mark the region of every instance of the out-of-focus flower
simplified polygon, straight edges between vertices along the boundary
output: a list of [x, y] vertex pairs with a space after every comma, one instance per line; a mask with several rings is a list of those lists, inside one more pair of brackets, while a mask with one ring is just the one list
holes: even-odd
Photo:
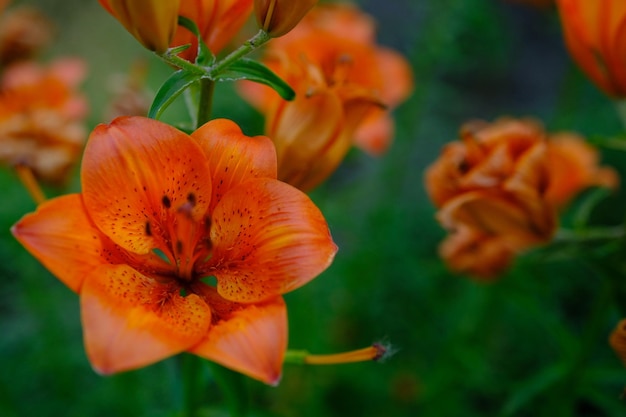
[[[278, 383], [287, 342], [286, 308], [281, 295], [305, 284], [328, 267], [337, 251], [322, 214], [304, 193], [276, 179], [276, 156], [270, 140], [265, 137], [247, 137], [234, 122], [223, 119], [211, 121], [189, 135], [161, 122], [141, 117], [123, 117], [95, 128], [86, 146], [81, 173], [82, 192], [50, 200], [18, 222], [11, 230], [18, 240], [69, 288], [79, 293], [86, 351], [95, 370], [107, 374], [141, 367], [186, 350], [270, 384]], [[217, 279], [216, 287], [211, 284], [210, 277]]]
[[549, 136], [548, 145], [548, 153], [550, 182], [546, 191], [546, 199], [558, 208], [564, 207], [574, 197], [584, 189], [593, 186], [599, 186], [609, 188], [616, 188], [619, 183], [619, 176], [613, 168], [599, 166], [599, 156], [597, 150], [585, 142], [584, 138], [572, 133], [562, 133]]
[[451, 234], [440, 246], [440, 255], [453, 270], [486, 279], [494, 278], [509, 266], [516, 254], [551, 240], [557, 224], [557, 209], [565, 206], [577, 193], [590, 186], [616, 187], [618, 178], [614, 170], [598, 166], [598, 154], [580, 136], [570, 133], [560, 133], [548, 136], [539, 123], [533, 120], [503, 118], [491, 123], [470, 121], [461, 128], [461, 140], [447, 144], [438, 160], [427, 169], [425, 178], [427, 191], [438, 210], [437, 219]]
[[258, 25], [272, 37], [279, 37], [284, 35], [293, 29], [310, 9], [319, 1], [317, 0], [255, 0], [254, 5], [256, 18]]
[[99, 0], [100, 4], [122, 24], [130, 34], [134, 36], [143, 46], [150, 50], [161, 53], [167, 50], [176, 30], [178, 23], [178, 16], [180, 0]]
[[49, 19], [38, 10], [30, 7], [19, 7], [3, 13], [0, 19], [0, 66], [6, 66], [17, 61], [33, 58], [39, 51], [50, 43], [53, 35], [53, 26]]
[[622, 29], [626, 23], [626, 2], [619, 0], [591, 1], [587, 0], [557, 0], [557, 4], [561, 18], [565, 41], [571, 55], [580, 67], [595, 84], [607, 94], [614, 97], [626, 97], [626, 56], [625, 52], [626, 32]]
[[25, 165], [31, 168], [37, 176], [43, 180], [59, 184], [65, 180], [70, 168], [78, 159], [87, 135], [84, 124], [84, 119], [87, 108], [86, 99], [76, 91], [79, 84], [85, 76], [85, 64], [77, 59], [62, 59], [55, 62], [48, 68], [43, 68], [32, 62], [17, 63], [6, 69], [0, 81], [0, 162], [11, 166]]
[[615, 353], [626, 367], [626, 319], [622, 319], [617, 325], [611, 334], [609, 338], [609, 343]]
[[[253, 8], [253, 0], [181, 0], [179, 14], [195, 22], [202, 38], [212, 52], [217, 55], [234, 37], [244, 24], [252, 12]], [[178, 46], [191, 43], [191, 47], [179, 54], [183, 58], [192, 62], [196, 59], [198, 46], [196, 36], [186, 28], [179, 26], [171, 45]]]
[[288, 34], [270, 42], [264, 62], [296, 90], [296, 99], [291, 102], [283, 101], [273, 90], [257, 84], [247, 83], [241, 86], [244, 96], [266, 116], [265, 132], [276, 144], [279, 163], [279, 178], [304, 190], [310, 190], [327, 178], [338, 166], [351, 146], [356, 145], [375, 155], [383, 153], [389, 145], [393, 135], [393, 122], [386, 109], [395, 107], [409, 95], [413, 87], [412, 72], [406, 60], [396, 52], [377, 46], [373, 38], [374, 31], [371, 18], [349, 5], [317, 6]]
[[111, 78], [111, 90], [113, 96], [105, 112], [105, 120], [111, 120], [120, 116], [147, 116], [152, 99], [145, 86], [145, 81], [147, 69], [147, 64], [143, 61], [136, 61], [131, 68], [128, 74], [114, 74]]

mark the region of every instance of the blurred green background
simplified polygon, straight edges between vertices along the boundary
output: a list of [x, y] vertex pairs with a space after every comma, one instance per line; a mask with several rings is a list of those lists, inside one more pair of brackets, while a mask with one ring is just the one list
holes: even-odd
[[[445, 235], [434, 219], [434, 209], [425, 194], [422, 179], [424, 169], [436, 158], [443, 144], [456, 138], [459, 126], [470, 118], [492, 120], [502, 115], [539, 117], [550, 131], [575, 130], [591, 138], [616, 136], [624, 133], [612, 103], [593, 86], [571, 62], [563, 46], [558, 18], [554, 10], [540, 10], [502, 0], [362, 0], [359, 4], [378, 21], [378, 42], [402, 52], [413, 65], [416, 81], [415, 94], [395, 112], [398, 133], [390, 152], [378, 160], [354, 150], [330, 181], [311, 195], [328, 220], [340, 250], [333, 265], [312, 283], [286, 296], [290, 322], [289, 348], [326, 354], [359, 348], [381, 340], [391, 343], [398, 351], [388, 362], [313, 367], [286, 365], [281, 385], [274, 388], [246, 379], [254, 416], [344, 416], [626, 416], [626, 402], [619, 399], [626, 383], [626, 372], [606, 343], [608, 335], [621, 316], [611, 301], [612, 283], [623, 278], [621, 247], [580, 246], [561, 250], [536, 251], [518, 259], [513, 269], [494, 284], [480, 284], [447, 271], [437, 255], [437, 245]], [[109, 377], [100, 377], [91, 370], [84, 354], [77, 296], [69, 291], [13, 240], [8, 228], [35, 206], [10, 170], [0, 172], [0, 416], [155, 416], [174, 416], [182, 401], [177, 357], [140, 370]], [[111, 75], [126, 72], [137, 58], [149, 60], [148, 87], [155, 91], [171, 70], [146, 52], [93, 0], [23, 0], [14, 5], [36, 5], [57, 24], [57, 39], [41, 60], [67, 55], [84, 57], [90, 68], [84, 87], [91, 106], [89, 128], [105, 120], [104, 111], [111, 94]], [[261, 133], [261, 117], [233, 93], [232, 85], [218, 87], [215, 114], [237, 120], [248, 134]], [[623, 223], [626, 194], [618, 191], [595, 208], [591, 221], [599, 226]], [[211, 382], [205, 396], [213, 415], [223, 415], [224, 392]], [[626, 179], [626, 154], [603, 149], [604, 162], [615, 166]], [[80, 190], [77, 178], [64, 190], [47, 189], [49, 195]], [[180, 110], [173, 108], [166, 118], [178, 119]]]

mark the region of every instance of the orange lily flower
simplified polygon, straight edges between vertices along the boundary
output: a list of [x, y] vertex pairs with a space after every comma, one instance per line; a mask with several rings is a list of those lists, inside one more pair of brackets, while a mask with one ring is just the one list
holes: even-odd
[[254, 8], [258, 25], [272, 37], [278, 37], [282, 36], [293, 29], [310, 9], [319, 1], [317, 0], [255, 0]]
[[[179, 14], [195, 22], [204, 41], [214, 54], [218, 54], [232, 39], [242, 27], [252, 12], [253, 8], [253, 0], [181, 0]], [[172, 41], [171, 46], [190, 44], [192, 46], [178, 55], [191, 62], [195, 61], [198, 46], [196, 36], [184, 27], [179, 26]]]
[[612, 332], [609, 338], [609, 343], [616, 355], [624, 365], [626, 368], [626, 319], [622, 319], [616, 326]]
[[176, 30], [178, 23], [179, 0], [99, 0], [99, 3], [125, 27], [127, 31], [137, 39], [142, 45], [148, 49], [161, 54], [167, 50]]
[[[79, 294], [86, 352], [95, 370], [104, 374], [139, 368], [186, 350], [269, 384], [278, 383], [287, 341], [286, 307], [281, 295], [305, 284], [328, 267], [337, 251], [322, 214], [305, 194], [277, 180], [274, 148], [266, 137], [246, 137], [235, 123], [225, 119], [213, 120], [189, 135], [158, 121], [140, 117], [120, 117], [108, 125], [96, 126], [86, 146], [81, 173], [82, 193], [63, 196], [42, 204], [35, 213], [28, 214], [12, 228], [13, 235], [60, 280]], [[215, 277], [216, 287], [208, 278]]]
[[[441, 156], [426, 172], [426, 188], [432, 200], [439, 209], [437, 217], [444, 227], [458, 234], [448, 246], [442, 249], [447, 258], [460, 247], [465, 252], [469, 246], [489, 242], [490, 247], [470, 250], [480, 252], [486, 261], [493, 260], [493, 265], [482, 265], [474, 274], [490, 277], [497, 273], [509, 263], [505, 256], [507, 252], [516, 253], [550, 240], [556, 228], [556, 211], [545, 195], [546, 185], [550, 182], [547, 154], [546, 135], [538, 123], [528, 120], [501, 119], [491, 124], [474, 122], [464, 125], [461, 130], [461, 142], [455, 142], [447, 145]], [[498, 252], [495, 242], [500, 242], [506, 249]], [[468, 227], [469, 231], [458, 231]]]
[[600, 186], [613, 189], [619, 185], [619, 176], [614, 169], [607, 167], [599, 167], [599, 156], [597, 150], [585, 142], [584, 138], [572, 133], [560, 133], [562, 134], [551, 135], [548, 141], [548, 152], [550, 181], [546, 191], [546, 199], [558, 208], [563, 207], [584, 189], [593, 186]]
[[[352, 6], [320, 6], [315, 8], [288, 34], [271, 42], [264, 62], [296, 90], [296, 99], [292, 102], [285, 102], [273, 91], [261, 85], [249, 83], [242, 84], [242, 94], [266, 116], [265, 133], [274, 141], [278, 153], [280, 178], [306, 191], [313, 188], [327, 178], [338, 166], [351, 146], [355, 144], [373, 154], [383, 153], [390, 143], [393, 132], [393, 122], [385, 108], [393, 107], [406, 98], [412, 89], [412, 75], [408, 63], [397, 53], [375, 45], [370, 35], [373, 31], [371, 19]], [[354, 25], [340, 30], [340, 22]]]
[[[5, 66], [9, 65], [14, 62], [33, 58], [41, 49], [49, 44], [52, 38], [53, 30], [52, 24], [46, 16], [38, 10], [34, 8], [25, 6], [12, 9], [3, 14], [0, 20], [0, 65]], [[2, 13], [2, 4], [0, 4], [0, 13]]]
[[626, 3], [619, 0], [592, 1], [586, 0], [556, 0], [560, 15], [566, 44], [572, 57], [591, 80], [608, 95], [615, 97], [626, 97], [626, 57], [624, 53], [624, 45], [626, 41], [626, 32], [622, 29], [626, 23]]
[[82, 61], [75, 59], [63, 59], [55, 62], [48, 68], [42, 68], [32, 62], [16, 63], [6, 69], [0, 81], [0, 162], [11, 166], [22, 165], [28, 166], [40, 178], [48, 182], [63, 183], [75, 161], [79, 158], [87, 133], [84, 126], [84, 119], [87, 108], [85, 98], [76, 91], [85, 74], [85, 66]]

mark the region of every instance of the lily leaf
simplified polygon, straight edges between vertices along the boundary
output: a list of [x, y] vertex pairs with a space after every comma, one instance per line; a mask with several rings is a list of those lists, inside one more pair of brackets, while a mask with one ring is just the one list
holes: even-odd
[[154, 119], [157, 119], [161, 116], [163, 112], [181, 93], [191, 85], [199, 80], [202, 76], [202, 75], [179, 70], [171, 75], [160, 88], [155, 97], [147, 116]]
[[178, 16], [178, 23], [190, 31], [196, 36], [198, 43], [198, 49], [197, 53], [196, 64], [203, 66], [209, 66], [214, 63], [216, 58], [212, 52], [208, 47], [204, 41], [195, 22], [183, 16]]
[[295, 97], [295, 92], [287, 83], [265, 65], [251, 59], [243, 58], [228, 66], [227, 69], [213, 77], [217, 81], [228, 81], [249, 80], [266, 85], [276, 90], [281, 97], [286, 100], [293, 100]]

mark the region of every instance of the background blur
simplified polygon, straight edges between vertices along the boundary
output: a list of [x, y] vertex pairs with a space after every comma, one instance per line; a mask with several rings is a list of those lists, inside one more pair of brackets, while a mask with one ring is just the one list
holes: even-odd
[[[413, 65], [416, 81], [415, 95], [396, 111], [397, 137], [388, 155], [376, 160], [355, 149], [330, 181], [311, 195], [327, 219], [340, 250], [331, 268], [308, 285], [286, 296], [290, 321], [289, 348], [327, 354], [359, 348], [383, 339], [399, 350], [387, 363], [364, 363], [324, 367], [286, 366], [281, 386], [273, 388], [248, 380], [255, 416], [437, 416], [626, 416], [626, 400], [619, 399], [626, 383], [626, 371], [607, 345], [607, 336], [621, 317], [611, 304], [598, 301], [607, 289], [606, 271], [591, 265], [575, 252], [536, 251], [518, 259], [513, 269], [494, 284], [480, 284], [447, 271], [437, 255], [437, 246], [445, 233], [434, 220], [434, 209], [425, 195], [422, 178], [424, 169], [436, 159], [443, 144], [456, 138], [459, 125], [472, 118], [492, 120], [500, 116], [533, 116], [542, 120], [549, 131], [576, 130], [591, 139], [624, 134], [613, 105], [573, 65], [564, 49], [557, 13], [503, 0], [363, 0], [358, 3], [378, 21], [378, 42], [402, 52]], [[34, 260], [10, 235], [9, 227], [35, 206], [13, 174], [3, 167], [0, 178], [0, 416], [155, 416], [171, 416], [181, 403], [177, 357], [140, 370], [103, 378], [93, 372], [83, 351], [78, 298]], [[44, 62], [65, 55], [84, 57], [90, 70], [84, 89], [90, 101], [90, 128], [106, 120], [105, 112], [115, 74], [124, 74], [138, 58], [149, 64], [147, 86], [154, 92], [171, 70], [140, 47], [94, 0], [15, 0], [14, 5], [31, 4], [45, 11], [57, 25], [57, 40], [42, 58]], [[231, 85], [219, 86], [215, 114], [237, 120], [248, 134], [259, 134], [263, 125], [259, 115], [234, 93]], [[591, 219], [596, 224], [621, 224], [625, 213], [626, 195], [621, 191], [599, 204]], [[603, 159], [626, 177], [626, 154], [603, 149]], [[217, 405], [210, 415], [219, 415], [224, 393], [214, 386], [206, 392], [208, 403]], [[77, 178], [65, 190], [47, 189], [49, 196], [80, 190]], [[176, 107], [166, 112], [173, 121], [180, 117]]]

